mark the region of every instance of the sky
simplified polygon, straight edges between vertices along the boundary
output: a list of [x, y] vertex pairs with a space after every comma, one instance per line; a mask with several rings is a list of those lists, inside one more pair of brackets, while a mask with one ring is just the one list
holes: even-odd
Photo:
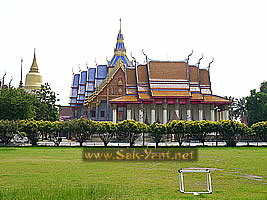
[[32, 63], [34, 48], [36, 48], [36, 56], [39, 70], [43, 77], [43, 83], [48, 82], [57, 94], [61, 105], [68, 105], [72, 78], [72, 68], [75, 73], [86, 69], [86, 62], [89, 67], [93, 67], [97, 64], [106, 64], [112, 58], [120, 25], [119, 21], [120, 17], [122, 21], [121, 26], [128, 57], [131, 58], [130, 53], [134, 55], [139, 63], [144, 63], [145, 59], [141, 49], [148, 55], [149, 59], [167, 61], [180, 61], [186, 59], [193, 49], [193, 54], [190, 58], [190, 64], [196, 64], [203, 53], [204, 57], [200, 64], [200, 68], [206, 68], [213, 57], [214, 61], [210, 69], [213, 95], [243, 97], [250, 95], [250, 89], [259, 89], [261, 83], [267, 79], [266, 49], [267, 45], [267, 1], [255, 0], [251, 1], [227, 0], [222, 1], [206, 0], [199, 1], [195, 0], [174, 1], [168, 0], [161, 1], [153, 0], [137, 0], [133, 1], [101, 0], [96, 1], [84, 0], [0, 0], [0, 79], [6, 71], [5, 82], [9, 82], [13, 76], [12, 85], [17, 87], [20, 80], [20, 62], [23, 57], [23, 83]]

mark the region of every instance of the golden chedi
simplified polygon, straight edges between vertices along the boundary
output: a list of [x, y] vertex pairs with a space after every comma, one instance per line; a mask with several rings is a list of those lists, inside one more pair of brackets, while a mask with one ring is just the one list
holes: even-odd
[[24, 87], [25, 89], [30, 91], [36, 89], [40, 89], [40, 88], [42, 84], [42, 76], [38, 70], [38, 66], [36, 61], [35, 48], [34, 51], [34, 56], [32, 65], [29, 72], [27, 73], [25, 83], [25, 87]]

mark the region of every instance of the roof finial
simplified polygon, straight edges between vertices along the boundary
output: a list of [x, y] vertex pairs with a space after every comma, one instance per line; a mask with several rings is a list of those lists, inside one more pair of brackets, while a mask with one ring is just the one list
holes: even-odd
[[6, 77], [6, 72], [5, 72], [2, 78], [2, 89], [4, 85], [5, 75]]
[[121, 18], [119, 19], [120, 23], [120, 28], [119, 32], [121, 33]]
[[133, 60], [134, 60], [135, 65], [136, 67], [136, 62], [137, 64], [136, 59], [132, 54], [132, 51], [130, 54]]
[[11, 83], [13, 79], [13, 77], [12, 75], [9, 83], [9, 86], [7, 87], [11, 88]]
[[94, 61], [96, 66], [97, 66], [97, 64], [96, 57]]
[[189, 61], [190, 55], [191, 57], [193, 53], [193, 49], [192, 52], [188, 55], [187, 62]]
[[200, 64], [200, 62], [203, 58], [203, 53], [202, 56], [199, 60], [197, 64], [198, 64], [198, 68]]
[[142, 52], [146, 58], [147, 63], [148, 62], [148, 58], [147, 54], [144, 53], [144, 49], [142, 49]]
[[209, 63], [208, 68], [209, 69], [210, 69], [210, 65], [214, 62], [214, 58], [211, 59], [213, 60]]

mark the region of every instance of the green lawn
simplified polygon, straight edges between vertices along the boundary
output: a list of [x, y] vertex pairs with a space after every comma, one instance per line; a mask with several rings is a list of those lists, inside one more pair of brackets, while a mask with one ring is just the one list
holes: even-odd
[[[84, 162], [81, 158], [82, 151], [81, 148], [55, 147], [26, 147], [22, 148], [6, 147], [0, 147], [0, 199], [267, 199], [267, 148], [263, 147], [242, 147], [230, 148], [216, 147], [199, 148], [199, 157], [198, 161], [190, 162], [142, 162], [134, 161], [116, 162], [112, 161]], [[196, 196], [192, 194], [183, 194], [178, 191], [178, 182], [177, 169], [188, 167], [203, 168], [216, 168], [211, 173], [212, 177], [213, 193]]]

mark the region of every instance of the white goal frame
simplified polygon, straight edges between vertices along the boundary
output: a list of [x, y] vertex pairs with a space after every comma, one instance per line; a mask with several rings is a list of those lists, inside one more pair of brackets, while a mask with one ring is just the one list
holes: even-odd
[[[178, 170], [179, 178], [180, 192], [185, 193], [191, 193], [195, 195], [199, 195], [201, 193], [206, 194], [210, 194], [212, 193], [211, 176], [210, 170], [206, 169], [205, 171], [205, 169], [201, 170], [187, 169], [189, 170], [185, 169], [180, 169], [182, 170]], [[184, 188], [184, 178], [183, 173], [187, 173], [188, 172], [205, 173], [207, 173], [207, 191], [193, 192], [186, 192]]]

